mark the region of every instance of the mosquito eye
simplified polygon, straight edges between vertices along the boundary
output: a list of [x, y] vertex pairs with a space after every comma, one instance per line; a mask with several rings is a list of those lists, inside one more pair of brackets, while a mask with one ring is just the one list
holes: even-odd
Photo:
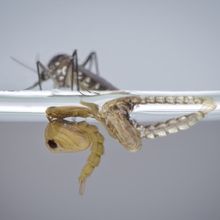
[[49, 146], [53, 149], [57, 148], [57, 145], [55, 141], [53, 140], [48, 140], [48, 142], [47, 142]]

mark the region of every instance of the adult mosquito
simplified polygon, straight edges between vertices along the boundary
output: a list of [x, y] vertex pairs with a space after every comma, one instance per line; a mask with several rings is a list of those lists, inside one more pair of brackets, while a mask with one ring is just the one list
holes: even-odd
[[[39, 61], [36, 62], [37, 70], [34, 69], [26, 65], [15, 58], [11, 57], [14, 61], [31, 70], [32, 71], [37, 72], [38, 76], [38, 81], [31, 86], [25, 89], [32, 89], [38, 86], [41, 91], [42, 89], [42, 82], [46, 81], [50, 79], [53, 81], [53, 88], [71, 88], [72, 91], [75, 85], [77, 90], [77, 91], [84, 90], [117, 90], [117, 88], [109, 82], [100, 76], [99, 72], [98, 61], [96, 52], [91, 52], [81, 64], [78, 63], [78, 57], [77, 50], [74, 50], [73, 55], [61, 54], [55, 55], [49, 62], [47, 66], [44, 65]], [[91, 70], [94, 65], [95, 69], [95, 73]]]

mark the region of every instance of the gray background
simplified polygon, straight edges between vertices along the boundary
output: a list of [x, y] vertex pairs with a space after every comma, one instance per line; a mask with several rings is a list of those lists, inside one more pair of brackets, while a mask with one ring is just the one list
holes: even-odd
[[[150, 141], [143, 140], [143, 150], [135, 154], [129, 153], [114, 140], [108, 137], [107, 131], [101, 130], [105, 137], [106, 150], [100, 166], [88, 180], [86, 194], [81, 198], [78, 194], [78, 185], [77, 178], [89, 152], [74, 154], [51, 154], [44, 145], [43, 134], [46, 123], [0, 123], [1, 150], [0, 155], [0, 220], [23, 219], [136, 219], [165, 220], [180, 219], [195, 220], [200, 219], [220, 220], [220, 171], [219, 122], [203, 122], [189, 130], [168, 137]], [[36, 79], [36, 75], [11, 61], [9, 57], [14, 56], [34, 67], [36, 57], [40, 57], [41, 61], [46, 64], [53, 55], [60, 52], [70, 53], [76, 48], [82, 61], [91, 50], [97, 50], [102, 76], [120, 88], [142, 90], [219, 90], [220, 26], [220, 1], [72, 1], [6, 1], [0, 0], [0, 21], [1, 33], [0, 50], [1, 73], [0, 89], [21, 89], [27, 87]]]

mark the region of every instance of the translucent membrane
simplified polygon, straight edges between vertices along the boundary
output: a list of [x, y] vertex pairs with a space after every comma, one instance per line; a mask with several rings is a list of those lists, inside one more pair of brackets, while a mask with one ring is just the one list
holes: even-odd
[[[42, 121], [46, 119], [45, 114], [46, 108], [50, 106], [71, 106], [80, 105], [80, 101], [89, 102], [93, 102], [100, 105], [112, 99], [131, 95], [152, 96], [204, 96], [213, 98], [217, 106], [215, 110], [209, 114], [205, 120], [220, 120], [220, 91], [149, 91], [118, 91], [110, 92], [112, 91], [98, 92], [90, 92], [83, 91], [82, 94], [76, 91], [56, 90], [50, 91], [0, 91], [0, 121]], [[132, 115], [135, 119], [143, 121], [154, 121], [161, 120], [165, 118], [169, 118], [198, 110], [201, 106], [197, 105], [181, 105], [159, 104], [146, 104], [144, 105], [140, 105], [135, 108]]]

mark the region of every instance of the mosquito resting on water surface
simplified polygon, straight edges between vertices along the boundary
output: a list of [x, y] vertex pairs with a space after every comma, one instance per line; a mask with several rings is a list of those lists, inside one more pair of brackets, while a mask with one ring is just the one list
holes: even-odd
[[[37, 72], [38, 76], [38, 81], [31, 86], [25, 89], [32, 89], [38, 86], [42, 91], [42, 82], [52, 79], [54, 88], [71, 88], [72, 91], [75, 84], [77, 91], [84, 90], [117, 90], [117, 88], [110, 83], [99, 75], [98, 61], [96, 52], [91, 52], [87, 57], [82, 64], [78, 64], [78, 59], [77, 50], [74, 50], [73, 55], [61, 54], [55, 55], [49, 62], [47, 66], [44, 65], [39, 61], [36, 62], [37, 70], [34, 69], [26, 65], [15, 58], [11, 57], [14, 61], [31, 70], [32, 71]], [[95, 74], [91, 70], [94, 65], [95, 69]]]

